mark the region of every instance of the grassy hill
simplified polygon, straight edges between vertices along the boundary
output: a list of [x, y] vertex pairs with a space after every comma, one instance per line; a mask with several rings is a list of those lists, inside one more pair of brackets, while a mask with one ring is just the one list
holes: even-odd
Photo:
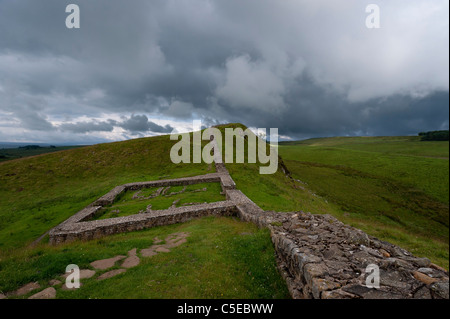
[[[268, 232], [230, 218], [192, 220], [188, 223], [117, 235], [85, 243], [79, 242], [52, 247], [44, 242], [33, 248], [28, 246], [31, 242], [117, 185], [132, 182], [190, 176], [214, 172], [214, 167], [206, 164], [173, 164], [168, 156], [174, 142], [167, 135], [84, 147], [39, 156], [0, 163], [0, 291], [8, 291], [33, 280], [44, 282], [63, 272], [68, 262], [86, 266], [90, 261], [124, 253], [134, 247], [140, 248], [148, 246], [156, 234], [163, 235], [187, 229], [192, 233], [188, 246], [144, 263], [143, 267], [113, 279], [117, 288], [90, 280], [83, 291], [62, 293], [57, 296], [86, 298], [90, 295], [98, 297], [214, 297], [281, 298], [287, 296], [287, 290], [275, 268], [274, 253]], [[288, 178], [280, 169], [274, 175], [259, 175], [259, 164], [226, 164], [238, 188], [265, 210], [286, 211], [302, 210], [320, 214], [328, 213], [379, 238], [399, 245], [448, 269], [448, 142], [420, 142], [416, 137], [381, 137], [377, 138], [327, 138], [281, 144], [279, 148], [280, 162], [288, 168], [294, 179]], [[238, 123], [219, 127], [223, 132], [226, 127], [244, 127]], [[164, 264], [164, 272], [157, 271], [153, 267]], [[233, 274], [232, 278], [223, 278], [222, 273]], [[133, 294], [133, 286], [140, 287]], [[139, 279], [147, 284], [138, 285]], [[181, 281], [176, 277], [189, 279]]]

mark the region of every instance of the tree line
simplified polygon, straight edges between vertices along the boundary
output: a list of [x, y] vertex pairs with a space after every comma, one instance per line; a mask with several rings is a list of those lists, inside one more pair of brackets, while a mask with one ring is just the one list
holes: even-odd
[[421, 141], [448, 141], [449, 139], [449, 130], [441, 130], [437, 131], [421, 132], [418, 134], [421, 138]]

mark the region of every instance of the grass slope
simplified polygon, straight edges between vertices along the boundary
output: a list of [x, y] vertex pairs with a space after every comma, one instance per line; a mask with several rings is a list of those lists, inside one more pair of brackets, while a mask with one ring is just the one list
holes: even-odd
[[448, 142], [421, 142], [418, 137], [342, 137], [317, 139], [291, 143], [283, 143], [278, 150], [294, 177], [306, 183], [308, 188], [335, 206], [331, 212], [342, 220], [364, 230], [377, 237], [400, 245], [420, 256], [429, 257], [435, 262], [448, 267], [449, 213], [449, 181]]
[[[303, 211], [321, 214], [331, 214], [343, 222], [361, 229], [374, 236], [406, 248], [418, 256], [428, 257], [434, 262], [446, 268], [449, 266], [449, 218], [448, 195], [449, 181], [448, 142], [420, 142], [418, 137], [340, 137], [315, 139], [305, 141], [282, 143], [279, 147], [280, 159], [292, 173], [293, 178], [301, 181], [290, 180], [280, 170], [272, 175], [259, 175], [260, 164], [226, 164], [239, 189], [265, 210], [286, 211]], [[224, 135], [224, 127], [246, 127], [240, 124], [230, 124], [219, 127]]]
[[[253, 224], [240, 222], [234, 218], [221, 218], [207, 217], [185, 223], [154, 228], [147, 230], [110, 236], [86, 242], [78, 242], [52, 246], [41, 244], [37, 247], [17, 250], [5, 260], [0, 262], [0, 291], [10, 291], [26, 283], [36, 281], [43, 287], [47, 286], [50, 279], [59, 279], [64, 282], [60, 277], [68, 264], [75, 263], [82, 269], [92, 268], [89, 264], [93, 261], [118, 255], [124, 255], [133, 248], [144, 249], [152, 245], [155, 237], [162, 239], [175, 232], [188, 232], [187, 242], [173, 249], [168, 253], [163, 253], [150, 257], [142, 257], [139, 265], [116, 277], [98, 282], [95, 277], [82, 280], [82, 288], [72, 291], [61, 290], [61, 285], [56, 286], [58, 298], [64, 299], [93, 298], [237, 298], [288, 298], [289, 294], [284, 282], [276, 269], [273, 247], [267, 230], [259, 229]], [[27, 298], [31, 293], [19, 298]]]

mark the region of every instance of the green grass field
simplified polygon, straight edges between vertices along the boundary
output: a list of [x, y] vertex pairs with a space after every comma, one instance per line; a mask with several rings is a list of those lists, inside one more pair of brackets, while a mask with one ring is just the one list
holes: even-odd
[[449, 142], [421, 142], [418, 137], [340, 137], [336, 138], [310, 139], [305, 141], [282, 143], [278, 151], [295, 178], [304, 182], [311, 191], [330, 203], [330, 212], [341, 220], [362, 229], [368, 233], [406, 248], [420, 256], [425, 256], [448, 268], [449, 214]]
[[[178, 256], [185, 248], [181, 246], [169, 254], [145, 261], [142, 267], [112, 279], [113, 285], [102, 284], [96, 281], [88, 282], [83, 290], [58, 294], [61, 298], [114, 297], [128, 296], [165, 298], [180, 297], [281, 298], [287, 296], [286, 288], [274, 266], [275, 261], [268, 231], [252, 229], [252, 225], [229, 218], [207, 218], [181, 224], [113, 236], [90, 242], [79, 242], [53, 247], [43, 242], [37, 248], [30, 248], [29, 244], [43, 234], [118, 185], [133, 182], [190, 176], [215, 172], [214, 166], [206, 164], [173, 164], [169, 157], [170, 149], [176, 141], [171, 141], [167, 135], [84, 147], [0, 163], [0, 291], [6, 292], [32, 280], [44, 281], [64, 271], [66, 264], [74, 262], [86, 267], [91, 260], [110, 257], [135, 247], [140, 248], [150, 244], [153, 236], [183, 230], [198, 234], [190, 236], [188, 255]], [[286, 211], [303, 211], [321, 214], [332, 214], [343, 222], [359, 228], [376, 237], [399, 245], [448, 269], [448, 170], [448, 142], [420, 142], [414, 137], [382, 137], [378, 138], [340, 138], [316, 139], [279, 145], [280, 159], [291, 172], [296, 181], [285, 176], [280, 169], [274, 175], [259, 175], [259, 164], [226, 164], [239, 189], [265, 210]], [[183, 198], [188, 202], [220, 200], [209, 194], [198, 192], [195, 196], [207, 196], [203, 199]], [[268, 274], [268, 278], [241, 275], [243, 263], [252, 268], [245, 273]], [[152, 276], [159, 286], [137, 283], [147, 275]], [[172, 204], [174, 199], [162, 198], [162, 203], [153, 203], [165, 207]], [[201, 256], [196, 263], [190, 263], [188, 258], [193, 253]], [[182, 285], [178, 277], [181, 273], [190, 278]], [[142, 288], [134, 294], [130, 292], [133, 285]], [[170, 272], [162, 272], [161, 264], [169, 266]], [[223, 277], [223, 273], [232, 274], [215, 282], [212, 278]], [[242, 233], [257, 234], [249, 237], [236, 235]], [[244, 127], [239, 124], [230, 124], [225, 127]], [[183, 263], [177, 275], [178, 260]], [[133, 207], [128, 213], [134, 213], [137, 208]], [[205, 236], [205, 241], [195, 236]]]
[[[96, 280], [96, 277], [81, 280], [82, 287], [73, 291], [61, 291], [61, 285], [57, 286], [57, 298], [68, 299], [106, 298], [110, 299], [123, 298], [243, 298], [257, 299], [289, 298], [289, 294], [283, 281], [276, 269], [273, 249], [268, 230], [259, 229], [251, 223], [244, 223], [234, 218], [221, 218], [207, 217], [180, 224], [159, 227], [148, 230], [110, 236], [96, 240], [51, 246], [42, 244], [37, 247], [17, 250], [0, 262], [0, 291], [10, 291], [26, 283], [37, 281], [42, 287], [46, 287], [50, 279], [60, 279], [67, 265], [72, 263], [76, 264], [82, 269], [93, 269], [89, 264], [93, 261], [104, 258], [109, 258], [119, 254], [125, 255], [132, 248], [143, 249], [151, 246], [155, 237], [163, 239], [168, 235], [177, 232], [188, 232], [187, 243], [174, 248], [168, 253], [163, 253], [150, 257], [142, 257], [139, 265], [116, 277], [101, 281]], [[19, 298], [27, 298], [31, 293]]]
[[[433, 262], [449, 269], [449, 208], [448, 203], [449, 181], [449, 142], [421, 142], [418, 137], [338, 137], [314, 139], [294, 142], [280, 143], [278, 152], [283, 162], [297, 181], [287, 178], [280, 170], [272, 175], [259, 175], [259, 164], [226, 164], [239, 189], [263, 209], [279, 211], [295, 211], [299, 210], [320, 214], [331, 214], [343, 222], [363, 230], [369, 234], [383, 240], [391, 242], [409, 250], [417, 256], [430, 258]], [[225, 127], [246, 127], [240, 124], [230, 124]], [[220, 128], [224, 135], [225, 126]]]

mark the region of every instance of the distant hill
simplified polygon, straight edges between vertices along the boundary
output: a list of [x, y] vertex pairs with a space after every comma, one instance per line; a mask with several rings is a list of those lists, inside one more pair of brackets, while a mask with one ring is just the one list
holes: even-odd
[[[38, 155], [65, 150], [81, 147], [79, 146], [57, 146], [45, 144], [30, 144], [14, 143], [10, 143], [5, 145], [8, 147], [2, 148], [1, 147], [3, 144], [0, 144], [0, 158], [0, 162]], [[10, 147], [14, 145], [14, 148]], [[22, 146], [18, 146], [18, 144]]]
[[44, 143], [39, 143], [13, 142], [0, 142], [0, 149], [7, 149], [23, 147], [29, 145], [35, 145], [43, 147], [47, 147], [51, 145], [50, 144]]

